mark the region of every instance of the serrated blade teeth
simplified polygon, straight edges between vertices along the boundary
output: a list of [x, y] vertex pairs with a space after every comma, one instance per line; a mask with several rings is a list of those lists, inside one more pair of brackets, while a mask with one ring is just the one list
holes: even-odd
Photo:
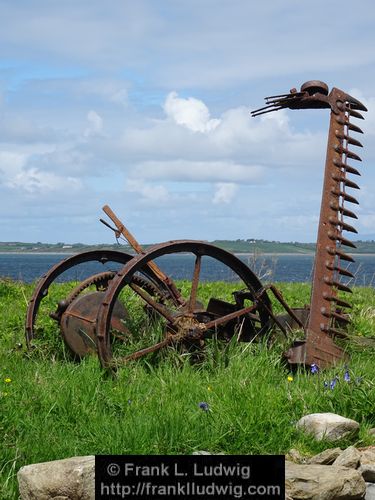
[[343, 283], [332, 280], [328, 277], [324, 277], [324, 282], [330, 286], [337, 288], [339, 290], [344, 291], [349, 293], [353, 293], [352, 292], [351, 288], [346, 285], [343, 284]]
[[336, 295], [330, 295], [326, 292], [324, 292], [323, 295], [324, 299], [328, 301], [335, 302], [336, 304], [337, 305], [341, 307], [352, 308], [352, 305], [346, 301], [337, 297]]
[[328, 237], [332, 240], [338, 241], [342, 244], [349, 247], [354, 248], [356, 248], [356, 246], [352, 241], [342, 237], [340, 233], [332, 231], [328, 231]]
[[344, 165], [346, 172], [356, 175], [361, 176], [361, 173], [356, 169], [355, 168], [348, 165]]
[[347, 157], [358, 161], [362, 161], [360, 157], [355, 153], [339, 145], [336, 145], [335, 147], [335, 151], [340, 154], [344, 154]]
[[354, 219], [358, 219], [358, 216], [353, 212], [344, 207], [340, 206], [338, 210], [344, 216], [346, 216]]
[[346, 119], [339, 115], [339, 116], [336, 117], [336, 122], [341, 125], [345, 126], [350, 130], [358, 133], [363, 134], [363, 132], [361, 128], [356, 125], [352, 123], [347, 119]]
[[339, 176], [334, 174], [333, 176], [332, 174], [332, 178], [338, 182], [342, 182], [343, 183], [348, 187], [359, 190], [360, 188], [357, 184], [350, 180], [345, 176]]
[[350, 116], [352, 116], [356, 118], [364, 120], [364, 118], [362, 114], [357, 111], [352, 110], [354, 109], [347, 108], [346, 110]]
[[344, 123], [345, 124], [349, 130], [362, 134], [363, 134], [363, 132], [361, 128], [352, 123], [348, 121]]
[[[332, 195], [339, 197], [343, 197], [341, 198], [348, 202], [359, 205], [359, 203], [357, 199], [351, 196], [345, 192], [343, 191], [339, 191], [332, 189], [334, 190], [331, 190]], [[339, 208], [344, 208], [342, 207], [341, 207]], [[342, 210], [347, 210], [345, 209], [344, 209]], [[356, 216], [355, 218], [357, 218]]]
[[347, 102], [350, 104], [350, 109], [354, 109], [364, 111], [368, 111], [364, 104], [355, 98], [351, 96], [348, 96]]
[[349, 144], [351, 144], [359, 147], [363, 147], [363, 145], [357, 140], [345, 134], [340, 134], [337, 130], [336, 132], [336, 137], [342, 140], [348, 141], [346, 142]]
[[334, 210], [338, 211], [344, 216], [346, 216], [354, 219], [358, 219], [357, 215], [353, 212], [349, 210], [342, 206], [340, 206], [336, 203], [335, 202], [331, 202], [330, 204], [330, 208]]
[[334, 247], [326, 247], [327, 252], [331, 255], [335, 256], [336, 255], [342, 260], [344, 260], [350, 262], [355, 262], [354, 258], [348, 254]]
[[355, 175], [361, 176], [360, 172], [355, 168], [344, 163], [338, 159], [334, 157], [333, 161], [334, 165], [339, 168], [341, 169], [345, 169], [346, 171]]
[[321, 311], [324, 316], [330, 318], [334, 318], [338, 320], [339, 322], [348, 323], [350, 322], [350, 318], [349, 318], [345, 315], [340, 314], [336, 312], [330, 311], [323, 307]]
[[342, 221], [335, 217], [331, 216], [329, 217], [329, 221], [332, 225], [336, 226], [340, 226], [342, 229], [343, 230], [354, 233], [358, 233], [358, 231], [352, 226]]
[[331, 336], [340, 338], [345, 339], [349, 338], [348, 337], [348, 334], [345, 332], [334, 328], [329, 326], [325, 326], [322, 330], [330, 334]]
[[354, 276], [351, 272], [346, 269], [342, 268], [338, 266], [333, 265], [331, 262], [327, 261], [326, 264], [326, 268], [332, 271], [336, 271], [337, 272], [341, 275], [346, 276], [352, 278], [354, 278]]

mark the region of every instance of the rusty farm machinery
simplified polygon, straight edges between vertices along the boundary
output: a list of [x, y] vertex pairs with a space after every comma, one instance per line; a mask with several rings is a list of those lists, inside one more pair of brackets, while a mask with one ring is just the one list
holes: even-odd
[[[42, 302], [48, 294], [50, 285], [65, 271], [83, 263], [116, 263], [119, 269], [99, 272], [82, 281], [48, 315], [58, 323], [62, 337], [73, 353], [80, 358], [92, 352], [96, 352], [104, 369], [115, 369], [128, 361], [137, 359], [172, 345], [180, 345], [189, 350], [200, 350], [208, 337], [226, 340], [236, 337], [240, 341], [253, 341], [266, 337], [273, 328], [278, 328], [286, 334], [292, 330], [304, 331], [304, 339], [293, 342], [285, 356], [291, 366], [316, 364], [322, 369], [345, 357], [344, 351], [335, 342], [335, 338], [346, 337], [345, 328], [349, 321], [350, 304], [342, 294], [352, 292], [342, 278], [353, 276], [344, 264], [355, 260], [344, 249], [355, 245], [343, 236], [344, 232], [357, 232], [346, 220], [358, 218], [346, 205], [359, 203], [347, 190], [360, 188], [347, 175], [360, 175], [356, 168], [348, 164], [349, 159], [360, 161], [360, 157], [349, 148], [363, 146], [351, 135], [363, 132], [351, 119], [363, 119], [364, 105], [348, 94], [336, 88], [329, 89], [325, 82], [309, 81], [302, 85], [300, 91], [293, 89], [288, 93], [266, 98], [266, 106], [251, 113], [253, 117], [282, 109], [312, 109], [329, 108], [330, 116], [326, 160], [310, 304], [304, 308], [296, 309], [290, 308], [274, 285], [263, 286], [253, 271], [241, 260], [229, 252], [202, 241], [179, 240], [162, 243], [144, 250], [107, 205], [103, 209], [115, 227], [101, 219], [118, 237], [123, 236], [135, 250], [136, 256], [113, 250], [94, 250], [73, 255], [52, 267], [39, 281], [28, 305], [25, 330], [28, 347], [37, 335], [36, 323]], [[230, 297], [201, 297], [200, 279], [202, 264], [206, 259], [213, 259], [234, 275], [237, 286]], [[157, 262], [163, 256], [189, 253], [193, 256], [192, 282], [181, 290], [161, 269]], [[271, 293], [286, 311], [284, 315], [275, 315], [272, 310]], [[127, 306], [131, 303], [133, 307], [131, 316]], [[143, 335], [143, 343], [136, 343]], [[150, 335], [151, 329], [158, 335]]]

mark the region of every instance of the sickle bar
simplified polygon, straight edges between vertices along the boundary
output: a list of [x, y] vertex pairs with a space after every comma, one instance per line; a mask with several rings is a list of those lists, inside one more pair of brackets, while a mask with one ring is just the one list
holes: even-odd
[[330, 91], [325, 83], [318, 81], [310, 81], [302, 85], [300, 93], [294, 88], [287, 94], [266, 99], [267, 107], [251, 112], [253, 116], [272, 111], [285, 108], [293, 109], [324, 108], [330, 109], [330, 120], [323, 188], [312, 285], [310, 315], [306, 330], [306, 340], [302, 346], [300, 341], [285, 354], [290, 364], [304, 364], [308, 366], [314, 363], [322, 367], [327, 366], [344, 357], [344, 352], [332, 342], [333, 337], [343, 337], [347, 335], [338, 328], [348, 323], [350, 318], [340, 308], [350, 308], [350, 304], [338, 296], [339, 292], [352, 292], [347, 282], [342, 283], [342, 277], [353, 278], [353, 274], [342, 265], [341, 261], [353, 262], [354, 258], [344, 252], [343, 247], [355, 248], [355, 244], [343, 236], [343, 231], [357, 233], [356, 229], [345, 221], [345, 217], [357, 218], [356, 214], [346, 208], [345, 203], [359, 204], [357, 200], [346, 189], [359, 189], [358, 185], [348, 178], [348, 174], [361, 175], [357, 169], [348, 165], [348, 159], [361, 161], [360, 157], [348, 147], [362, 147], [361, 143], [350, 135], [354, 132], [363, 133], [359, 127], [351, 122], [352, 118], [364, 119], [360, 111], [367, 111], [366, 107], [355, 98], [336, 88]]

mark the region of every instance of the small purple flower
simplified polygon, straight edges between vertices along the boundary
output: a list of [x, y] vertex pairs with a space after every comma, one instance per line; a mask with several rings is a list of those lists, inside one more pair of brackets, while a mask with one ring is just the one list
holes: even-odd
[[336, 385], [337, 381], [338, 381], [338, 377], [336, 376], [335, 378], [331, 380], [330, 385], [330, 389], [333, 390]]
[[198, 405], [200, 409], [201, 409], [206, 412], [210, 411], [209, 410], [209, 406], [207, 402], [200, 402]]
[[319, 372], [319, 368], [317, 364], [313, 363], [314, 364], [311, 364], [310, 370], [312, 374], [315, 374]]
[[344, 374], [344, 379], [346, 382], [350, 382], [350, 377], [349, 370], [346, 370]]

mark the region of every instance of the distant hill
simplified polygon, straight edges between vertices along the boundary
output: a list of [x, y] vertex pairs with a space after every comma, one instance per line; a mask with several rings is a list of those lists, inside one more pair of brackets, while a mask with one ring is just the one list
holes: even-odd
[[[255, 253], [284, 254], [288, 253], [297, 254], [310, 254], [315, 252], [315, 243], [284, 242], [250, 239], [239, 239], [237, 240], [217, 240], [209, 242], [219, 247], [234, 253]], [[133, 250], [127, 245], [110, 245], [106, 244], [86, 245], [81, 243], [67, 244], [62, 242], [54, 244], [43, 243], [39, 242], [35, 243], [13, 242], [0, 242], [0, 252], [15, 252], [36, 253], [40, 252], [51, 253], [64, 253], [68, 254], [97, 249], [105, 249], [120, 250], [126, 252], [133, 253]], [[357, 249], [348, 248], [347, 253], [370, 254], [375, 254], [375, 240], [365, 241], [360, 240], [355, 242]], [[145, 249], [153, 245], [144, 245]]]

